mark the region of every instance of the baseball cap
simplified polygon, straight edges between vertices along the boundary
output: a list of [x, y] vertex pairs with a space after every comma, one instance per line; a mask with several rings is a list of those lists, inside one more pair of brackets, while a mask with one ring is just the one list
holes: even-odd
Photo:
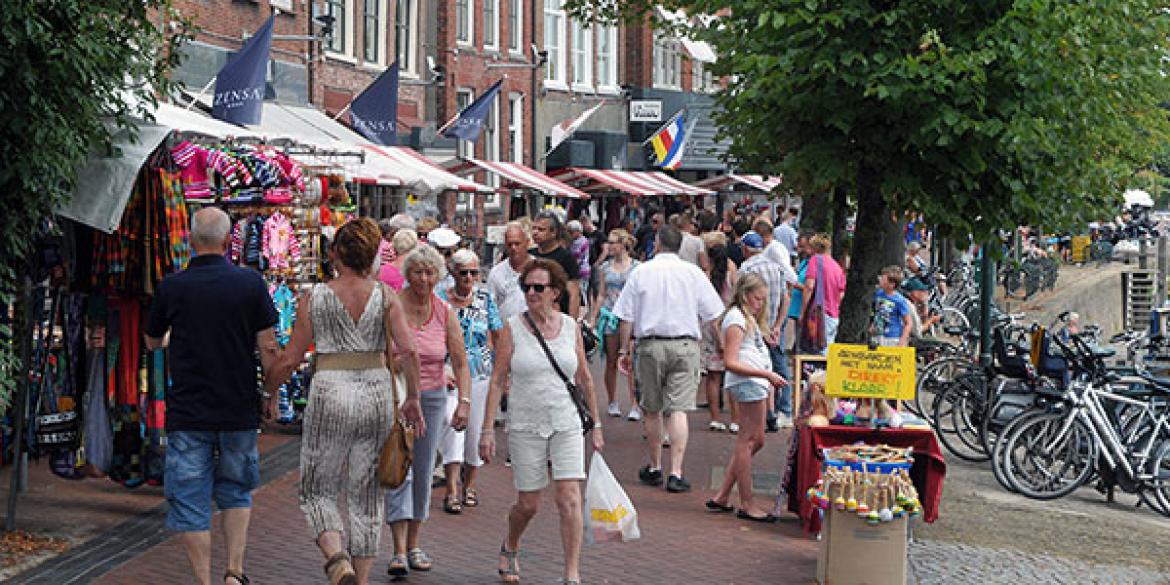
[[744, 246], [750, 249], [757, 250], [763, 249], [764, 245], [762, 237], [754, 231], [749, 231], [742, 237], [741, 241]]
[[910, 278], [904, 283], [903, 288], [910, 292], [923, 290], [921, 291], [929, 290], [929, 286], [918, 278]]
[[449, 228], [441, 227], [430, 231], [427, 238], [432, 245], [441, 248], [449, 248], [458, 245], [461, 240], [460, 236], [453, 230]]

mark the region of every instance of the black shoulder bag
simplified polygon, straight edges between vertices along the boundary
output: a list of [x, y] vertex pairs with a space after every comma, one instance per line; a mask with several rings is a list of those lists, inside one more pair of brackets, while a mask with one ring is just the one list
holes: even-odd
[[553, 368], [563, 381], [580, 417], [583, 433], [587, 433], [595, 427], [595, 421], [582, 394], [578, 388], [561, 369], [558, 364], [539, 329], [527, 311], [522, 314], [531, 328], [534, 335], [539, 342]]

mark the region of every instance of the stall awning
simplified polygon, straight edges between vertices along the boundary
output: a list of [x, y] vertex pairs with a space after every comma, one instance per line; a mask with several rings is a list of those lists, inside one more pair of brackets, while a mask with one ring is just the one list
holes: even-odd
[[532, 189], [553, 197], [566, 197], [582, 199], [588, 199], [589, 195], [582, 191], [518, 163], [498, 161], [485, 161], [472, 158], [456, 158], [444, 164], [444, 168], [457, 175], [462, 176], [482, 171], [492, 173], [500, 177], [506, 187], [513, 188], [517, 187]]
[[636, 196], [696, 195], [711, 195], [713, 191], [685, 183], [660, 172], [627, 171], [577, 168], [564, 168], [548, 172], [549, 176], [569, 184], [574, 185], [586, 192], [601, 191], [617, 191]]
[[311, 107], [296, 106], [272, 102], [265, 102], [260, 125], [250, 127], [256, 132], [271, 140], [280, 139], [290, 139], [299, 143], [334, 149], [337, 145], [349, 146], [370, 143], [365, 138], [321, 112]]
[[153, 113], [157, 124], [180, 132], [198, 134], [218, 139], [237, 138], [259, 138], [260, 136], [246, 128], [226, 123], [208, 116], [198, 111], [187, 109], [167, 103], [159, 103]]
[[739, 184], [746, 185], [751, 188], [761, 191], [765, 193], [769, 193], [782, 183], [782, 178], [778, 176], [766, 178], [760, 175], [743, 175], [732, 173], [711, 178], [698, 182], [697, 185], [703, 187], [719, 191], [730, 190], [732, 186]]
[[495, 189], [456, 175], [446, 170], [416, 151], [405, 147], [394, 147], [363, 144], [359, 146], [367, 152], [367, 161], [381, 157], [382, 160], [388, 162], [406, 186], [427, 194], [435, 194], [448, 190], [465, 192], [494, 193]]

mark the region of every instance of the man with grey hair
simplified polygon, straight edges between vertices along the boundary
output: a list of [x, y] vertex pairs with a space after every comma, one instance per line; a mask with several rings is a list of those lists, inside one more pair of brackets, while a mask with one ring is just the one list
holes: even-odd
[[505, 259], [496, 264], [490, 271], [486, 283], [487, 289], [498, 306], [501, 320], [506, 323], [510, 318], [519, 315], [527, 309], [526, 301], [520, 287], [520, 273], [531, 259], [529, 252], [530, 236], [524, 225], [516, 220], [506, 223], [504, 237], [504, 249]]
[[257, 437], [262, 416], [270, 418], [277, 401], [264, 401], [256, 375], [256, 349], [265, 375], [270, 374], [278, 352], [274, 331], [278, 318], [262, 276], [254, 270], [231, 265], [225, 257], [229, 244], [230, 221], [226, 213], [216, 208], [205, 208], [193, 215], [190, 240], [195, 252], [185, 271], [165, 277], [156, 290], [145, 328], [146, 346], [153, 350], [168, 344], [172, 384], [166, 395], [167, 463], [164, 480], [169, 506], [166, 523], [169, 529], [183, 533], [181, 539], [199, 584], [210, 584], [212, 500], [223, 513], [223, 529], [228, 558], [224, 582], [233, 585], [245, 585], [244, 555], [252, 502], [251, 493], [259, 484]]
[[552, 210], [545, 210], [537, 214], [532, 223], [531, 232], [532, 242], [536, 246], [529, 251], [532, 256], [548, 259], [558, 263], [564, 270], [568, 279], [567, 290], [560, 296], [560, 311], [575, 319], [577, 319], [581, 304], [580, 271], [576, 258], [562, 245], [564, 228], [560, 214]]
[[577, 220], [571, 220], [566, 225], [569, 237], [569, 251], [577, 262], [580, 287], [580, 297], [582, 306], [588, 304], [589, 294], [589, 284], [591, 280], [592, 267], [590, 261], [590, 244], [588, 239], [584, 236], [582, 223]]
[[674, 493], [689, 491], [690, 485], [683, 476], [683, 463], [688, 437], [687, 411], [694, 409], [700, 369], [700, 325], [716, 318], [723, 312], [724, 304], [708, 278], [699, 267], [679, 259], [678, 252], [682, 242], [682, 233], [673, 225], [659, 227], [656, 237], [654, 258], [629, 273], [613, 311], [621, 321], [619, 328], [619, 365], [626, 373], [631, 371], [631, 348], [637, 353], [636, 374], [640, 392], [640, 406], [644, 416], [650, 462], [639, 471], [639, 478], [644, 484], [656, 486], [663, 484], [661, 442], [664, 413], [668, 412], [666, 424], [670, 440], [671, 466], [665, 489]]

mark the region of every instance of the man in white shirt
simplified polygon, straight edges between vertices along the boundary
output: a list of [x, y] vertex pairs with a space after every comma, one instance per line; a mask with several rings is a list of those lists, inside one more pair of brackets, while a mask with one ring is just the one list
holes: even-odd
[[797, 208], [793, 207], [788, 209], [785, 221], [779, 224], [775, 229], [773, 233], [775, 240], [781, 243], [787, 250], [790, 257], [790, 261], [797, 256], [798, 233], [795, 227], [795, 223], [799, 212]]
[[637, 339], [636, 373], [641, 393], [640, 404], [644, 417], [650, 463], [639, 471], [641, 482], [655, 486], [662, 485], [661, 444], [663, 413], [669, 412], [666, 427], [670, 438], [671, 466], [665, 489], [674, 493], [689, 491], [690, 485], [684, 478], [682, 470], [688, 435], [687, 411], [694, 409], [700, 369], [700, 324], [716, 319], [724, 309], [722, 301], [701, 269], [680, 259], [678, 253], [683, 236], [676, 227], [667, 225], [660, 228], [656, 236], [655, 257], [631, 273], [614, 307], [614, 313], [622, 321], [619, 330], [621, 368], [630, 372], [632, 337]]
[[530, 238], [522, 223], [513, 221], [506, 224], [504, 246], [506, 259], [497, 264], [490, 270], [486, 284], [488, 290], [497, 304], [501, 320], [505, 322], [512, 317], [520, 314], [527, 309], [525, 298], [520, 288], [519, 280], [521, 271], [531, 258], [529, 252]]
[[795, 282], [799, 279], [792, 267], [792, 262], [788, 249], [773, 237], [774, 229], [770, 220], [762, 217], [754, 221], [752, 229], [762, 238], [764, 246], [764, 254], [768, 260], [779, 265], [787, 282]]

